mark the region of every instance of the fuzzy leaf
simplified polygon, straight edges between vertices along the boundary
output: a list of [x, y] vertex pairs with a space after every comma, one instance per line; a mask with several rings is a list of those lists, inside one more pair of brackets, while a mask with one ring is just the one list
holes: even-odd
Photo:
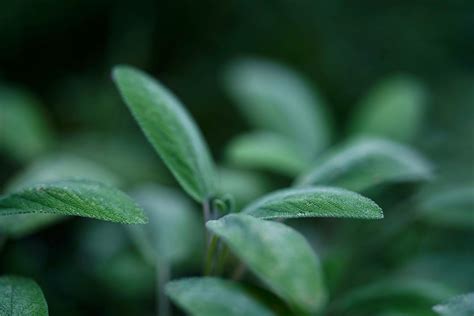
[[474, 293], [470, 293], [455, 297], [442, 304], [437, 305], [432, 309], [440, 315], [445, 316], [470, 316], [474, 315]]
[[284, 137], [274, 133], [262, 132], [255, 132], [257, 133], [246, 134], [238, 137], [231, 142], [227, 150], [227, 158], [230, 163], [239, 167], [258, 169], [262, 169], [294, 177], [303, 171], [308, 166], [309, 161], [302, 157], [297, 147], [290, 141]]
[[334, 150], [315, 163], [315, 168], [297, 180], [297, 186], [304, 186], [321, 184], [341, 187], [358, 192], [363, 191], [380, 184], [389, 183], [427, 180], [431, 178], [431, 167], [429, 163], [417, 153], [406, 146], [389, 141], [380, 139], [356, 139]]
[[307, 82], [295, 72], [280, 65], [264, 60], [257, 60], [247, 59], [235, 62], [228, 69], [226, 78], [227, 89], [241, 110], [255, 127], [276, 132], [292, 139], [306, 156], [310, 159], [329, 144], [330, 130], [326, 110], [326, 106], [321, 98]]
[[371, 219], [378, 219], [383, 218], [383, 213], [380, 207], [373, 201], [357, 193], [349, 191], [344, 189], [328, 187], [313, 187], [309, 188], [280, 190], [263, 197], [246, 207], [242, 213], [265, 219], [278, 218], [319, 217], [341, 217]]
[[271, 221], [267, 221], [243, 214], [231, 214], [217, 220], [207, 222], [207, 228], [220, 237], [243, 262], [274, 292], [296, 309], [308, 311], [318, 311], [326, 301], [326, 294], [320, 265], [318, 259], [307, 242], [298, 232], [283, 224]]
[[216, 176], [211, 156], [198, 128], [186, 110], [174, 95], [157, 81], [143, 72], [128, 66], [119, 66], [114, 68], [113, 76], [122, 97], [150, 142], [187, 193], [199, 202], [215, 194], [215, 180]]
[[129, 228], [142, 253], [150, 263], [156, 264], [157, 259], [170, 263], [177, 263], [188, 262], [193, 257], [199, 257], [199, 250], [204, 248], [203, 244], [202, 221], [187, 196], [173, 189], [161, 186], [153, 185], [145, 185], [132, 190], [130, 194], [144, 210], [149, 219], [149, 225], [140, 225], [130, 226]]
[[191, 315], [198, 316], [219, 316], [223, 315], [230, 316], [266, 316], [275, 315], [269, 309], [251, 297], [242, 286], [235, 282], [209, 277], [203, 278], [192, 278], [169, 282], [166, 287], [166, 291], [173, 301]]
[[48, 316], [48, 307], [44, 296], [39, 286], [33, 281], [27, 278], [12, 276], [4, 276], [0, 278], [0, 315], [5, 316]]
[[41, 213], [67, 215], [86, 217], [108, 221], [131, 224], [142, 224], [147, 222], [147, 218], [139, 207], [126, 195], [120, 191], [112, 187], [97, 182], [86, 180], [66, 180], [34, 185], [23, 189], [0, 198], [0, 216], [7, 215], [14, 215], [32, 213]]
[[421, 128], [426, 102], [426, 92], [422, 84], [412, 77], [404, 75], [399, 75], [384, 80], [375, 86], [358, 106], [358, 111], [355, 113], [352, 128], [353, 133], [387, 138], [402, 142], [412, 141]]
[[53, 141], [53, 137], [52, 132], [44, 114], [41, 110], [42, 106], [36, 98], [25, 91], [13, 88], [0, 87], [0, 151], [4, 152], [14, 158], [23, 162], [29, 160], [46, 151], [50, 146]]

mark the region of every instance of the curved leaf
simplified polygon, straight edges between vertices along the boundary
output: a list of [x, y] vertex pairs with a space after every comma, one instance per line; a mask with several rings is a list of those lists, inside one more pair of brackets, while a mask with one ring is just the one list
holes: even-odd
[[330, 137], [330, 129], [326, 110], [326, 106], [321, 98], [309, 84], [295, 72], [280, 65], [265, 60], [245, 59], [233, 63], [228, 69], [226, 76], [227, 89], [249, 121], [256, 127], [273, 131], [293, 139], [307, 159], [313, 157], [328, 145]]
[[213, 163], [207, 147], [198, 128], [185, 109], [174, 95], [157, 81], [143, 72], [128, 66], [119, 66], [114, 68], [113, 75], [116, 84], [125, 102], [150, 142], [187, 193], [199, 202], [215, 194], [215, 172]]
[[326, 292], [323, 283], [322, 271], [318, 260], [310, 246], [300, 234], [291, 228], [283, 224], [271, 221], [267, 221], [243, 214], [231, 214], [217, 220], [207, 222], [207, 228], [220, 237], [243, 262], [278, 295], [295, 308], [307, 311], [318, 311], [326, 301]]
[[134, 238], [146, 259], [153, 264], [156, 264], [158, 258], [169, 263], [178, 263], [188, 261], [193, 257], [199, 257], [199, 250], [203, 249], [204, 235], [202, 231], [202, 221], [187, 196], [173, 189], [161, 186], [153, 185], [144, 185], [133, 190], [130, 194], [143, 209], [149, 220], [149, 225], [130, 226], [129, 228]]
[[43, 213], [86, 217], [113, 222], [132, 224], [142, 224], [147, 222], [147, 219], [140, 208], [126, 195], [120, 191], [112, 187], [97, 182], [86, 180], [65, 180], [35, 185], [7, 195], [0, 198], [0, 216], [7, 215], [14, 215], [32, 213]]
[[2, 276], [0, 279], [0, 315], [5, 316], [48, 316], [48, 306], [40, 287], [33, 281], [27, 278], [12, 276]]
[[442, 304], [437, 305], [433, 307], [434, 311], [443, 316], [470, 316], [474, 315], [474, 293], [470, 293], [455, 297]]
[[355, 114], [352, 124], [352, 132], [356, 134], [384, 137], [398, 141], [405, 142], [413, 140], [421, 126], [426, 103], [426, 92], [424, 86], [414, 78], [406, 75], [398, 75], [384, 80], [375, 86], [358, 106], [358, 110]]
[[41, 105], [37, 99], [25, 91], [18, 89], [4, 87], [0, 87], [0, 150], [20, 161], [26, 161], [31, 159], [42, 153], [48, 149], [53, 141], [53, 134], [44, 114], [41, 110]]
[[440, 225], [445, 225], [470, 228], [474, 228], [474, 187], [468, 187], [451, 188], [440, 192], [433, 192], [421, 202], [421, 208], [425, 220]]
[[255, 132], [257, 133], [246, 134], [238, 137], [229, 144], [226, 155], [230, 163], [237, 166], [246, 168], [261, 169], [272, 171], [293, 177], [300, 173], [309, 165], [309, 161], [304, 158], [300, 153], [298, 148], [286, 138], [277, 134], [264, 132]]
[[379, 139], [364, 138], [352, 141], [334, 150], [315, 163], [316, 167], [309, 172], [298, 179], [296, 183], [300, 186], [304, 186], [320, 184], [336, 186], [359, 192], [384, 183], [419, 181], [427, 180], [431, 178], [431, 167], [429, 163], [416, 152], [405, 146], [390, 141]]
[[246, 214], [265, 219], [278, 218], [319, 217], [341, 217], [371, 219], [378, 219], [383, 218], [383, 213], [380, 207], [373, 201], [357, 193], [349, 191], [344, 189], [328, 187], [313, 187], [309, 188], [280, 190], [263, 197], [246, 207], [242, 212]]
[[169, 282], [166, 286], [166, 291], [173, 301], [180, 306], [190, 314], [197, 316], [266, 316], [275, 315], [269, 309], [251, 297], [244, 288], [237, 283], [216, 278], [207, 277], [205, 278], [192, 278]]

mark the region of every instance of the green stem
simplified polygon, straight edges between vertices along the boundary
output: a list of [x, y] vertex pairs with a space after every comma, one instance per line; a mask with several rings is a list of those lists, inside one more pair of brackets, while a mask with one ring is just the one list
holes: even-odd
[[169, 300], [165, 292], [165, 288], [166, 284], [170, 279], [171, 272], [169, 264], [163, 260], [158, 257], [156, 266], [157, 268], [156, 275], [157, 299], [156, 297], [157, 307], [157, 316], [170, 316], [170, 305]]
[[216, 235], [212, 235], [210, 242], [207, 249], [205, 267], [204, 271], [204, 275], [211, 275], [213, 267], [213, 260], [215, 252], [217, 247], [218, 241], [218, 239]]

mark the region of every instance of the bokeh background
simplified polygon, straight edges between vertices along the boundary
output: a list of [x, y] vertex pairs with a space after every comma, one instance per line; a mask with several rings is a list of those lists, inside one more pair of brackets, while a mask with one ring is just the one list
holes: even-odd
[[[222, 1], [80, 0], [76, 1], [36, 0], [0, 1], [0, 103], [20, 95], [36, 105], [44, 122], [29, 121], [26, 128], [39, 125], [32, 135], [19, 123], [7, 131], [7, 112], [0, 113], [0, 133], [17, 135], [15, 144], [0, 145], [0, 187], [6, 191], [10, 182], [33, 163], [51, 155], [66, 152], [102, 164], [116, 174], [125, 189], [151, 181], [170, 186], [176, 185], [148, 144], [120, 98], [111, 79], [111, 68], [118, 64], [134, 65], [152, 74], [178, 95], [199, 124], [215, 158], [221, 164], [226, 164], [225, 151], [230, 140], [251, 128], [225, 89], [224, 76], [227, 65], [241, 57], [264, 58], [286, 66], [305, 77], [326, 102], [333, 128], [331, 144], [336, 144], [347, 138], [349, 123], [361, 99], [382, 79], [401, 73], [414, 76], [426, 88], [427, 100], [420, 130], [408, 144], [426, 156], [435, 166], [436, 179], [421, 188], [417, 184], [399, 185], [372, 196], [391, 212], [383, 222], [365, 223], [346, 220], [319, 220], [309, 225], [295, 222], [324, 256], [332, 296], [339, 297], [356, 287], [387, 278], [403, 283], [405, 279], [420, 278], [460, 293], [474, 289], [474, 226], [442, 225], [417, 221], [390, 236], [382, 246], [370, 244], [380, 232], [410, 220], [414, 211], [409, 202], [400, 210], [395, 207], [424, 192], [472, 187], [474, 176], [474, 1], [322, 1], [254, 0]], [[141, 258], [125, 230], [121, 226], [80, 219], [69, 220], [6, 242], [0, 254], [0, 272], [31, 276], [43, 287], [52, 315], [152, 315], [154, 308], [154, 269]], [[257, 172], [263, 192], [291, 184], [292, 179], [272, 172]], [[404, 306], [429, 303], [410, 303], [411, 296], [402, 291], [397, 304]], [[177, 275], [190, 275], [200, 272], [194, 266], [178, 270]], [[473, 212], [466, 214], [465, 222], [473, 221]], [[338, 275], [345, 266], [351, 273]], [[472, 197], [467, 208], [473, 209]]]

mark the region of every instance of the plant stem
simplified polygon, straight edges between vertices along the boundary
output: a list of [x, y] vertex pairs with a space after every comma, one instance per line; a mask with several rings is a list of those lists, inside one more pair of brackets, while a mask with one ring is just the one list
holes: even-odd
[[218, 239], [216, 235], [212, 235], [210, 242], [207, 249], [205, 266], [204, 271], [204, 275], [211, 275], [213, 267], [213, 260], [215, 251], [217, 247], [218, 241]]
[[246, 271], [246, 267], [241, 261], [238, 266], [235, 269], [232, 274], [231, 278], [236, 281], [238, 281], [242, 278]]
[[166, 283], [170, 280], [170, 275], [171, 273], [169, 264], [164, 260], [157, 258], [157, 262], [156, 267], [157, 267], [156, 276], [156, 286], [157, 296], [156, 300], [157, 306], [157, 316], [170, 316], [170, 305], [169, 300], [165, 292], [165, 287]]

